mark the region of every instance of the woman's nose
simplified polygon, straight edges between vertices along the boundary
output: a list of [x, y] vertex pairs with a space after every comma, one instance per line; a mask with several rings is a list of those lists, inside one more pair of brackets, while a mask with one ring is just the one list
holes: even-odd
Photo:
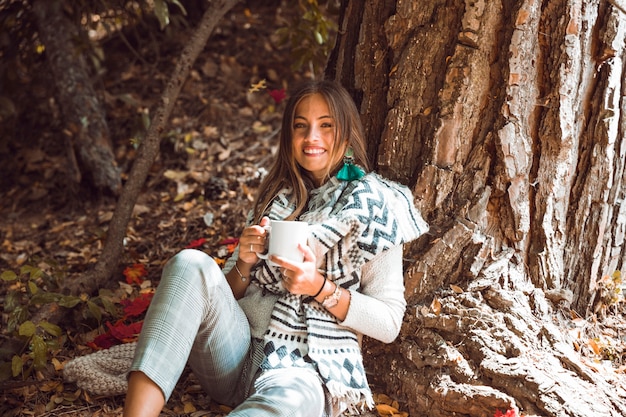
[[312, 126], [309, 130], [309, 140], [310, 140], [314, 141], [319, 139], [320, 137], [320, 131], [318, 127]]

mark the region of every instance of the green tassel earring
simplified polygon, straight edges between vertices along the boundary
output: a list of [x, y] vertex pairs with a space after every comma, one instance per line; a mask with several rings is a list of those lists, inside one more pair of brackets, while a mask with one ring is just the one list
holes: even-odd
[[344, 181], [350, 181], [362, 178], [366, 173], [358, 166], [354, 164], [353, 149], [349, 147], [346, 151], [343, 161], [343, 167], [339, 171], [336, 176], [339, 180]]

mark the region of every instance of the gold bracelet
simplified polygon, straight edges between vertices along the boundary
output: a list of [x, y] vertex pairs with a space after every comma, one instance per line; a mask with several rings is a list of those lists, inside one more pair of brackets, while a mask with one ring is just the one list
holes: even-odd
[[322, 306], [328, 309], [334, 307], [338, 304], [342, 294], [342, 288], [338, 285], [335, 282], [335, 289], [333, 293], [325, 297], [322, 303]]
[[237, 265], [237, 263], [236, 262], [234, 266], [236, 270], [236, 271], [239, 275], [242, 282], [246, 282], [248, 278], [243, 275], [239, 269]]

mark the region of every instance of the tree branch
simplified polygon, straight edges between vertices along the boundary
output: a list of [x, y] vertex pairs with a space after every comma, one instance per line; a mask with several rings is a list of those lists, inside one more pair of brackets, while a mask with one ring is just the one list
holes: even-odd
[[146, 137], [139, 147], [138, 154], [129, 174], [128, 180], [124, 186], [117, 203], [109, 227], [102, 253], [93, 270], [69, 285], [72, 293], [92, 293], [102, 286], [109, 280], [118, 264], [123, 250], [123, 242], [134, 205], [148, 175], [150, 169], [159, 152], [161, 135], [165, 128], [168, 119], [172, 111], [181, 88], [188, 75], [193, 64], [202, 50], [218, 22], [240, 0], [220, 0], [211, 2], [191, 40], [183, 50], [161, 99], [161, 104], [156, 111]]

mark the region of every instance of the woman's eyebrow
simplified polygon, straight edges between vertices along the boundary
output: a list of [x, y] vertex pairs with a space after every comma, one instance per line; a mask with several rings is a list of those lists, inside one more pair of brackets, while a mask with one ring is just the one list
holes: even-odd
[[[317, 120], [326, 119], [326, 118], [331, 119], [332, 119], [332, 116], [328, 115], [323, 115], [319, 117], [318, 116]], [[303, 116], [299, 115], [295, 115], [294, 117], [294, 121], [296, 119], [308, 120]]]

